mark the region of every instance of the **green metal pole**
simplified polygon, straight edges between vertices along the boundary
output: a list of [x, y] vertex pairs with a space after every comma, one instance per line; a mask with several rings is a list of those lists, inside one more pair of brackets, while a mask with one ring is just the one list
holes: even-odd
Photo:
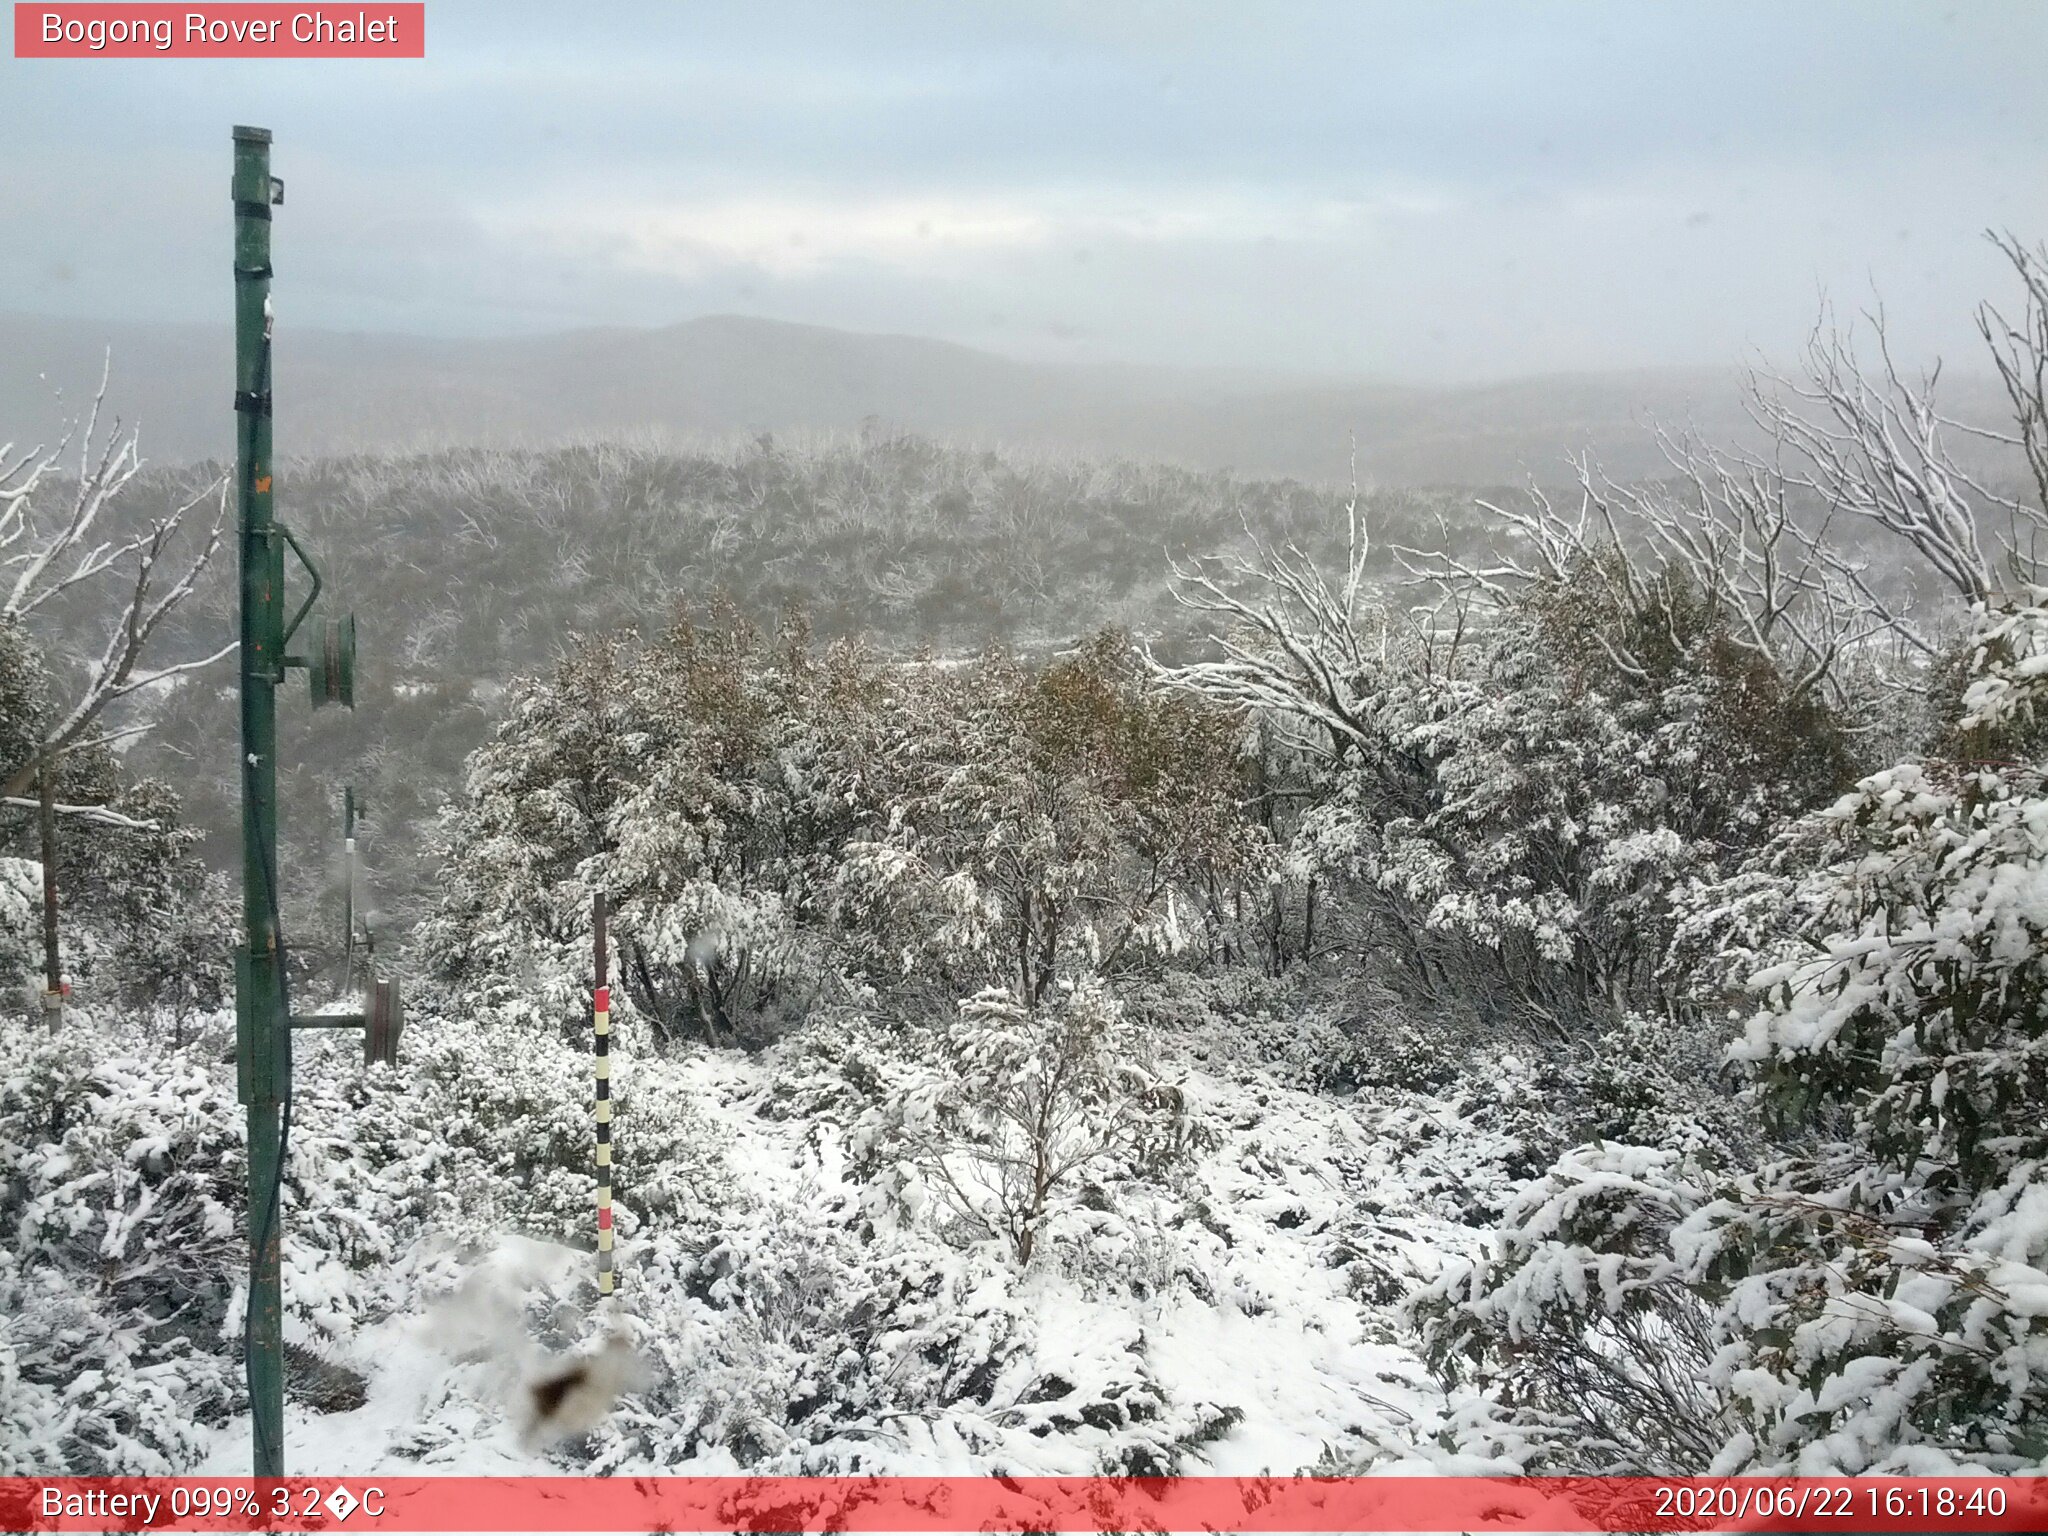
[[269, 315], [272, 182], [269, 167], [271, 133], [263, 128], [235, 127], [232, 193], [235, 217], [237, 481], [241, 596], [240, 633], [245, 945], [238, 959], [238, 1077], [248, 1119], [249, 1224], [251, 1251], [246, 1347], [256, 1476], [283, 1476], [283, 1380], [281, 1282], [281, 1111], [290, 1091], [290, 1043], [279, 947], [276, 848], [276, 688], [282, 677], [282, 558], [273, 523]]

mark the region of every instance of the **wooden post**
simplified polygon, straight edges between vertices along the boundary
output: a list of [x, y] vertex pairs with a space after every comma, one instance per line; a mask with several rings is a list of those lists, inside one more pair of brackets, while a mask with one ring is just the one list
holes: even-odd
[[54, 1031], [61, 1028], [63, 1020], [64, 986], [62, 980], [59, 929], [57, 854], [55, 802], [55, 757], [45, 746], [38, 759], [40, 856], [42, 865], [45, 984], [42, 999], [45, 1023]]

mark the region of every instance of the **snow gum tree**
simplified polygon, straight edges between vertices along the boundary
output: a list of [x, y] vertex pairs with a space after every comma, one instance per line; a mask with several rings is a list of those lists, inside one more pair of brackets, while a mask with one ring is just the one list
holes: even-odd
[[[197, 837], [178, 826], [178, 801], [166, 785], [125, 774], [114, 747], [147, 731], [149, 719], [132, 713], [136, 697], [173, 688], [233, 651], [233, 643], [187, 660], [164, 663], [156, 655], [220, 549], [227, 508], [224, 480], [213, 480], [154, 518], [135, 514], [130, 487], [142, 465], [137, 436], [115, 424], [101, 430], [108, 381], [104, 375], [88, 409], [54, 445], [0, 446], [0, 853], [43, 859], [36, 813], [39, 780], [50, 780], [57, 830], [60, 910], [68, 924], [94, 918], [102, 944], [74, 927], [60, 939], [66, 971], [74, 979], [129, 993], [166, 974], [197, 1001], [218, 995], [226, 931], [214, 927], [218, 906], [190, 896], [203, 885], [191, 848]], [[216, 503], [210, 527], [192, 526], [207, 501]]]
[[[122, 496], [142, 465], [136, 434], [99, 430], [108, 381], [104, 375], [88, 411], [55, 446], [0, 444], [0, 626], [26, 629], [65, 607], [89, 601], [102, 641], [97, 654], [53, 659], [49, 698], [29, 742], [0, 738], [0, 801], [17, 801], [33, 788], [41, 760], [135, 734], [135, 727], [107, 730], [108, 711], [120, 701], [204, 668], [232, 653], [232, 643], [201, 657], [160, 666], [149, 659], [153, 641], [167, 620], [189, 599], [222, 543], [228, 504], [225, 479], [216, 480], [172, 510], [140, 527], [118, 526]], [[187, 518], [210, 499], [216, 503], [214, 520], [181, 570], [164, 570], [178, 556]], [[77, 457], [67, 485], [59, 483], [74, 447]]]
[[[54, 760], [54, 792], [60, 806], [60, 909], [67, 921], [63, 952], [67, 975], [90, 992], [178, 1001], [180, 1021], [194, 1009], [214, 1006], [229, 981], [227, 950], [231, 910], [205, 875], [194, 852], [199, 834], [180, 824], [178, 797], [161, 781], [131, 778], [105, 740], [80, 740]], [[43, 653], [17, 620], [0, 617], [0, 759], [35, 761], [59, 711], [56, 690]], [[33, 949], [39, 966], [41, 917], [40, 864], [36, 864], [35, 900], [0, 917], [11, 930], [0, 944], [0, 986], [25, 981], [20, 959]], [[35, 862], [42, 856], [33, 810], [0, 805], [0, 853]]]
[[821, 901], [821, 852], [836, 846], [834, 788], [822, 781], [842, 719], [859, 695], [864, 661], [849, 647], [814, 656], [800, 624], [770, 638], [724, 606], [701, 625], [683, 615], [652, 642], [625, 634], [582, 642], [550, 678], [523, 681], [496, 739], [472, 759], [467, 796], [443, 830], [455, 881], [425, 933], [451, 978], [529, 976], [551, 1006], [573, 1009], [587, 979], [590, 894], [602, 886], [612, 899], [622, 987], [660, 1037], [726, 1044], [761, 1037], [790, 988], [807, 985], [807, 942], [799, 930]]
[[1241, 726], [1230, 713], [1166, 693], [1147, 682], [1124, 635], [1107, 632], [1035, 670], [999, 653], [958, 669], [923, 669], [900, 683], [909, 736], [891, 756], [896, 770], [877, 799], [888, 809], [850, 842], [839, 883], [841, 917], [864, 931], [869, 961], [881, 975], [932, 966], [958, 994], [990, 985], [1008, 986], [1026, 1006], [1046, 1000], [1056, 983], [1200, 952], [1218, 886], [1256, 876], [1266, 841], [1241, 810], [1246, 781]]

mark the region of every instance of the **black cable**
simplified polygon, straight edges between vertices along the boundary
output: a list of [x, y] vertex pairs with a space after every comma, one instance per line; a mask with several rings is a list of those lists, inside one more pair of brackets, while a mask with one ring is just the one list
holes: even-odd
[[[271, 837], [265, 841], [260, 862], [271, 925], [277, 993], [277, 1017], [281, 1022], [281, 1049], [290, 1054], [290, 1017], [287, 950], [284, 938], [275, 855], [275, 797], [273, 793]], [[255, 1277], [252, 1273], [246, 1299], [244, 1325], [245, 1380], [261, 1462], [282, 1464], [282, 1422], [266, 1424], [254, 1384]], [[282, 1187], [289, 1150], [292, 1104], [289, 1092], [282, 1104], [276, 1157], [269, 1189], [261, 1204], [261, 1225], [253, 1228], [252, 1254], [263, 1256], [280, 1220]], [[267, 320], [258, 366], [258, 396], [268, 399], [271, 349]], [[244, 800], [254, 799], [253, 773], [257, 765], [244, 752]], [[244, 483], [244, 507], [254, 487]], [[256, 1152], [253, 1144], [247, 1149], [252, 1161]], [[258, 1212], [251, 1210], [252, 1224]], [[281, 1250], [279, 1258], [281, 1290]]]

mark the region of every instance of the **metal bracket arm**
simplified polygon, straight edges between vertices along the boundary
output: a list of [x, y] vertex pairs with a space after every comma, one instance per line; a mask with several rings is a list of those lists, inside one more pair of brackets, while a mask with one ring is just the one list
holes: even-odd
[[366, 1015], [359, 1013], [345, 1014], [327, 1014], [307, 1016], [295, 1016], [290, 1019], [292, 1029], [365, 1028], [368, 1022]]
[[[287, 645], [312, 608], [323, 586], [322, 576], [287, 524], [274, 521], [273, 527], [298, 558], [311, 581], [311, 588], [287, 625], [280, 640], [280, 647]], [[286, 656], [284, 662], [286, 666], [307, 664], [303, 659]]]

